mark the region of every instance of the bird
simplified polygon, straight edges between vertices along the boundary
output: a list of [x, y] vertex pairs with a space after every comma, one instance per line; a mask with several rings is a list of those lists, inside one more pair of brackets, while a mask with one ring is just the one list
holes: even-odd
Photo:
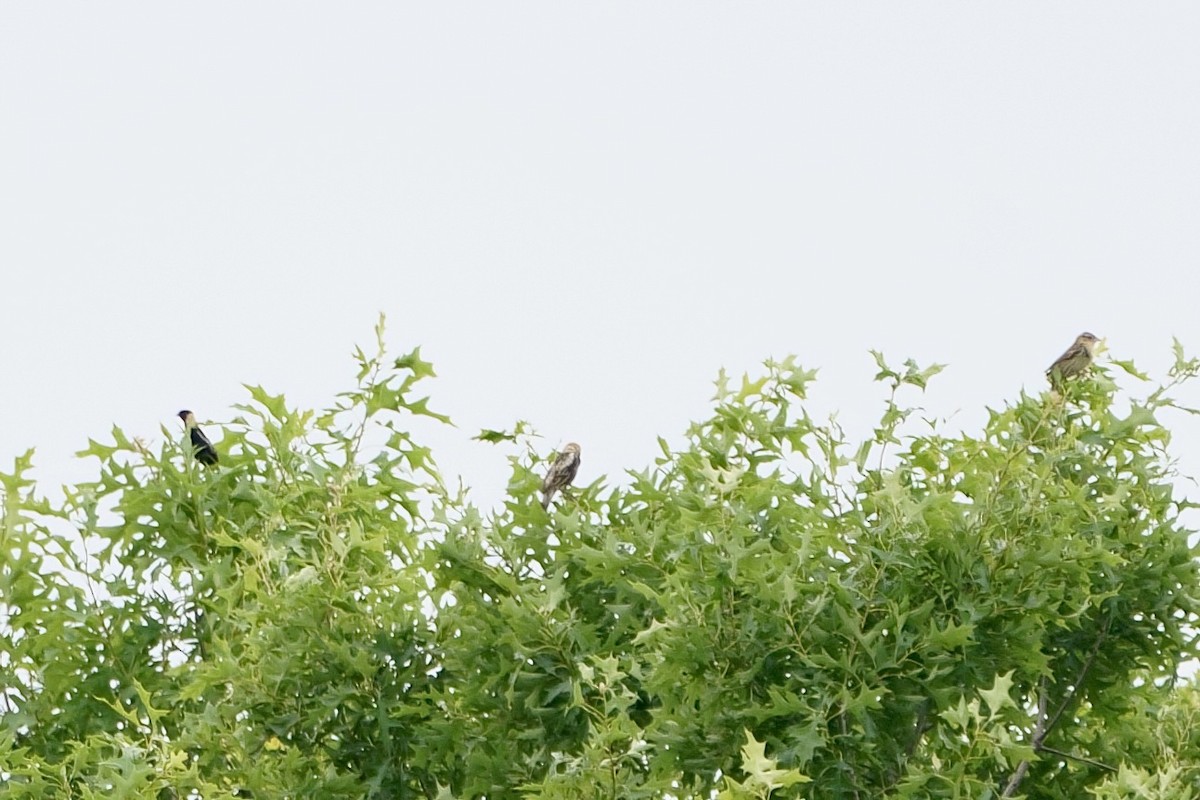
[[195, 458], [206, 466], [212, 466], [218, 463], [218, 453], [211, 442], [196, 423], [193, 412], [189, 410], [180, 410], [177, 415], [183, 421], [185, 428], [189, 434]]
[[1093, 362], [1095, 347], [1099, 339], [1093, 334], [1089, 332], [1084, 332], [1077, 336], [1072, 345], [1046, 370], [1046, 374], [1052, 385], [1056, 386], [1066, 379], [1071, 378], [1085, 371]]
[[558, 455], [548, 471], [543, 482], [541, 490], [543, 494], [542, 508], [547, 509], [555, 493], [569, 486], [575, 478], [580, 464], [581, 447], [575, 443], [568, 443]]

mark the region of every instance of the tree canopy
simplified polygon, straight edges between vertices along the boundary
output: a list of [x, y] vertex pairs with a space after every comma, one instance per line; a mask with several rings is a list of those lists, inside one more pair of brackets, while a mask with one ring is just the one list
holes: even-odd
[[[1024, 393], [990, 411], [983, 429], [959, 433], [910, 405], [940, 368], [878, 361], [882, 417], [867, 441], [851, 442], [836, 421], [812, 418], [804, 403], [816, 375], [788, 357], [738, 381], [720, 375], [711, 413], [649, 466], [568, 490], [543, 511], [537, 491], [551, 458], [525, 424], [480, 433], [481, 445], [504, 448], [512, 469], [503, 507], [484, 512], [448, 481], [412, 430], [414, 416], [448, 423], [419, 391], [434, 371], [417, 350], [394, 360], [384, 354], [382, 322], [373, 352], [357, 351], [358, 383], [324, 411], [302, 410], [255, 386], [231, 423], [210, 431], [222, 458], [212, 469], [197, 464], [181, 435], [155, 449], [117, 429], [82, 452], [99, 462], [96, 480], [67, 488], [63, 502], [47, 502], [29, 476], [32, 452], [0, 476], [0, 798], [616, 798], [1200, 798], [1200, 692], [1177, 672], [1199, 653], [1195, 629], [1200, 580], [1163, 421], [1175, 388], [1200, 372], [1177, 344], [1175, 363], [1161, 384], [1113, 360], [1053, 392]], [[1144, 397], [1117, 390], [1113, 368], [1142, 381]]]

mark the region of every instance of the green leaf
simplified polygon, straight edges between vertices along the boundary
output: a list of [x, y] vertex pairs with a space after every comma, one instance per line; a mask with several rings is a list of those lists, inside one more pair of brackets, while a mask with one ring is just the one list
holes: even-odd
[[428, 405], [429, 397], [425, 397], [418, 400], [403, 405], [413, 414], [431, 417], [445, 424], [452, 424], [451, 420], [448, 416], [429, 410]]
[[396, 369], [411, 371], [415, 378], [420, 379], [436, 376], [432, 363], [421, 360], [420, 353], [421, 348], [417, 347], [409, 353], [396, 359], [394, 365]]
[[517, 437], [512, 433], [498, 430], [484, 429], [473, 438], [477, 440], [491, 443], [510, 442], [516, 441]]
[[1132, 361], [1112, 359], [1110, 363], [1119, 367], [1127, 373], [1143, 381], [1149, 381], [1150, 377], [1146, 374], [1138, 370]]
[[952, 621], [947, 623], [944, 629], [940, 629], [935, 626], [932, 630], [930, 636], [930, 643], [936, 648], [948, 651], [965, 646], [971, 642], [975, 628], [973, 623], [956, 624]]
[[505, 430], [500, 430], [484, 429], [477, 435], [473, 439], [491, 443], [512, 442], [516, 442], [530, 431], [531, 427], [526, 421], [519, 420], [511, 431]]
[[757, 740], [748, 729], [744, 731], [746, 742], [742, 748], [742, 769], [746, 774], [750, 785], [763, 788], [769, 791], [811, 781], [811, 779], [794, 769], [787, 770], [779, 769], [776, 760], [765, 756], [765, 743]]
[[917, 386], [923, 390], [927, 388], [928, 380], [943, 371], [946, 365], [940, 364], [934, 364], [927, 368], [921, 369], [912, 359], [906, 361], [907, 370], [903, 379], [905, 383]]
[[1014, 682], [1012, 677], [1015, 671], [1011, 670], [1002, 675], [996, 674], [992, 687], [988, 689], [980, 689], [979, 694], [987, 704], [993, 716], [1006, 706], [1016, 708], [1016, 703], [1010, 698], [1010, 692]]
[[273, 419], [283, 421], [288, 418], [284, 394], [272, 395], [260, 386], [255, 386], [247, 384], [242, 385], [248, 390], [253, 400], [265, 408]]
[[881, 352], [872, 349], [868, 351], [874, 359], [879, 370], [874, 377], [875, 381], [893, 380], [900, 378], [899, 374], [888, 367]]

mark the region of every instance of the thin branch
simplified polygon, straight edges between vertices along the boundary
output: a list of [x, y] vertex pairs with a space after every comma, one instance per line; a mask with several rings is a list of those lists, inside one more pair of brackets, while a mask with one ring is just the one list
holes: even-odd
[[[1091, 667], [1098, 652], [1107, 636], [1112, 620], [1111, 615], [1106, 621], [1072, 685], [1068, 689], [1062, 701], [1046, 729], [1046, 735], [1056, 725], [1065, 710], [1074, 698]], [[1041, 742], [1045, 737], [1044, 733], [1041, 740], [1035, 738], [1034, 745], [1035, 750], [1041, 746]]]
[[[853, 788], [853, 796], [856, 800], [860, 800], [857, 773], [852, 763], [847, 758], [846, 763]], [[849, 733], [847, 719], [847, 712], [843, 704], [843, 709], [839, 719], [839, 726], [843, 737], [848, 737]]]
[[[888, 440], [884, 439], [881, 443], [879, 461], [877, 472], [882, 487], [882, 474]], [[895, 399], [900, 384], [898, 379], [894, 379], [888, 403], [888, 411], [890, 412], [896, 408]], [[894, 422], [888, 435], [893, 435], [897, 426]]]
[[[913, 754], [923, 739], [925, 733], [933, 728], [934, 724], [929, 718], [929, 711], [932, 704], [932, 698], [926, 698], [919, 703], [913, 727], [913, 731], [904, 750], [904, 757], [900, 764], [905, 763]], [[889, 769], [884, 790], [890, 790], [901, 778], [900, 765], [894, 767]]]
[[1115, 773], [1119, 770], [1116, 768], [1096, 760], [1073, 754], [1043, 745], [1041, 751], [1090, 765], [1100, 769]]
[[[1030, 745], [1035, 753], [1045, 751], [1091, 763], [1090, 760], [1050, 750], [1044, 746], [1043, 742], [1059, 721], [1067, 708], [1075, 698], [1093, 663], [1102, 644], [1106, 639], [1112, 620], [1111, 615], [1106, 620], [1072, 684], [1067, 689], [1052, 717], [1047, 718], [1048, 694], [1044, 676], [1039, 684], [1038, 715]], [[1007, 798], [1013, 796], [1029, 769], [1030, 760], [1022, 760], [1006, 785], [1000, 798]], [[1109, 768], [1096, 761], [1097, 766]]]
[[[1048, 692], [1044, 676], [1039, 682], [1038, 712], [1033, 737], [1033, 750], [1037, 752], [1046, 729], [1048, 701]], [[1000, 798], [1007, 798], [1013, 796], [1029, 769], [1030, 761], [1026, 759], [1021, 762], [1010, 778]]]
[[928, 719], [928, 714], [931, 703], [931, 699], [927, 698], [920, 703], [916, 720], [914, 726], [913, 734], [905, 750], [906, 757], [911, 757], [925, 734], [933, 725]]

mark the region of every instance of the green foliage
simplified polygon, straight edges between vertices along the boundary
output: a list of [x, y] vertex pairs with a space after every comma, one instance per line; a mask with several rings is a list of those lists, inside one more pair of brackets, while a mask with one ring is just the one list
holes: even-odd
[[[887, 397], [879, 423], [865, 442], [850, 442], [838, 424], [812, 419], [802, 404], [816, 376], [789, 358], [737, 383], [721, 373], [711, 416], [688, 429], [686, 441], [616, 487], [592, 483], [543, 511], [536, 494], [544, 468], [527, 422], [476, 437], [510, 451], [512, 474], [504, 507], [486, 515], [443, 481], [430, 451], [408, 432], [416, 415], [449, 425], [416, 390], [434, 371], [418, 352], [386, 359], [381, 322], [373, 356], [357, 350], [358, 384], [326, 411], [300, 410], [258, 386], [218, 437], [220, 467], [199, 469], [176, 431], [158, 452], [118, 430], [83, 452], [99, 461], [96, 480], [69, 488], [61, 505], [37, 497], [28, 452], [0, 480], [0, 798], [788, 798], [1188, 798], [1200, 796], [1200, 694], [1175, 678], [1181, 661], [1196, 658], [1197, 571], [1161, 421], [1175, 387], [1200, 373], [1179, 345], [1168, 382], [1140, 400], [1120, 394], [1104, 371], [990, 412], [983, 430], [959, 434], [919, 418], [900, 398], [925, 389], [941, 367], [892, 369], [875, 353]], [[1131, 362], [1121, 361], [1123, 373], [1146, 380]]]

